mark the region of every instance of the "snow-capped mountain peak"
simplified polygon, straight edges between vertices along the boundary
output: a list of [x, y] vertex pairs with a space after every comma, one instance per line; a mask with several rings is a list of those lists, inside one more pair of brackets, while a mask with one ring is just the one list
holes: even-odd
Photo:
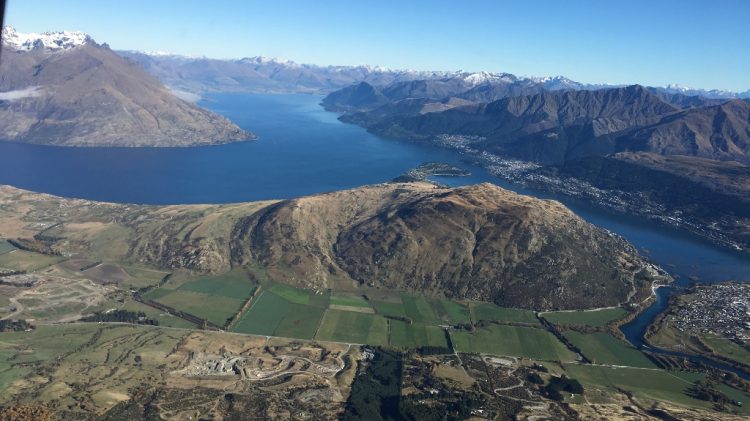
[[5, 26], [2, 30], [2, 42], [7, 45], [17, 50], [29, 51], [35, 48], [43, 48], [54, 51], [61, 50], [67, 50], [81, 46], [93, 41], [91, 37], [82, 32], [76, 31], [66, 31], [35, 33], [21, 33], [17, 31], [11, 26]]
[[248, 64], [263, 65], [280, 65], [292, 67], [296, 67], [300, 65], [293, 61], [281, 58], [275, 57], [257, 56], [252, 57], [247, 57], [240, 60], [240, 61]]
[[677, 84], [669, 84], [664, 87], [657, 88], [668, 93], [674, 93], [691, 96], [702, 96], [708, 98], [750, 98], [750, 90], [745, 92], [735, 92], [717, 89], [711, 89], [709, 90], [689, 87]]
[[486, 83], [495, 83], [504, 82], [511, 83], [515, 81], [514, 78], [511, 78], [512, 75], [504, 74], [498, 74], [484, 71], [467, 74], [463, 77], [464, 81], [474, 86]]

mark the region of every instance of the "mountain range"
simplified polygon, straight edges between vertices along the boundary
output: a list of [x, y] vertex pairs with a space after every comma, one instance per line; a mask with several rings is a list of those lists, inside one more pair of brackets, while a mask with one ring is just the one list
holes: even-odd
[[597, 90], [555, 91], [542, 90], [528, 95], [510, 95], [506, 85], [502, 85], [490, 96], [503, 98], [490, 102], [468, 101], [466, 96], [476, 88], [461, 92], [454, 84], [445, 89], [445, 81], [425, 81], [419, 82], [396, 83], [380, 89], [364, 83], [332, 93], [322, 102], [330, 110], [350, 110], [341, 120], [362, 125], [379, 135], [416, 140], [428, 140], [447, 135], [475, 138], [474, 147], [494, 153], [546, 164], [559, 163], [588, 156], [630, 151], [654, 152], [665, 155], [685, 155], [750, 163], [750, 103], [739, 99], [720, 101], [672, 94], [667, 97], [638, 85]]
[[[425, 71], [390, 69], [377, 66], [360, 65], [356, 66], [301, 64], [290, 60], [258, 56], [235, 59], [221, 59], [202, 57], [191, 57], [161, 52], [118, 51], [119, 54], [134, 61], [169, 86], [194, 93], [221, 92], [306, 93], [321, 93], [325, 94], [363, 82], [376, 86], [385, 86], [396, 83], [414, 81], [418, 83], [428, 80], [443, 81], [442, 85], [452, 85], [477, 89], [466, 93], [467, 99], [488, 101], [499, 98], [497, 92], [498, 86], [506, 86], [508, 95], [537, 93], [543, 90], [590, 90], [616, 87], [620, 85], [593, 84], [578, 82], [562, 76], [529, 77], [517, 76], [509, 73], [452, 71]], [[687, 88], [674, 85], [652, 88], [666, 95], [699, 96], [712, 99], [739, 98], [750, 98], [750, 91], [736, 92]], [[493, 86], [493, 92], [487, 93], [487, 86]]]
[[[512, 80], [485, 83], [474, 87], [444, 79], [392, 83], [385, 86], [375, 86], [364, 82], [330, 93], [322, 102], [327, 109], [342, 113], [340, 120], [362, 126], [381, 136], [432, 143], [459, 149], [483, 163], [495, 174], [513, 181], [590, 200], [605, 207], [662, 221], [691, 231], [722, 245], [741, 250], [750, 250], [750, 202], [745, 194], [737, 194], [738, 180], [746, 180], [750, 174], [750, 101], [736, 98], [708, 98], [637, 85], [583, 90], [550, 90]], [[533, 164], [504, 164], [507, 159], [525, 161]]]
[[447, 72], [396, 71], [370, 66], [321, 66], [297, 63], [281, 59], [262, 57], [253, 57], [238, 59], [221, 59], [190, 57], [161, 53], [157, 54], [134, 51], [117, 51], [120, 55], [137, 63], [148, 72], [169, 86], [177, 89], [198, 94], [214, 92], [290, 93], [325, 93], [342, 88], [359, 81], [367, 81], [374, 84], [387, 84], [396, 81], [431, 78], [441, 78], [449, 76]]
[[105, 44], [97, 44], [91, 37], [79, 32], [56, 32], [40, 34], [22, 34], [7, 26], [2, 33], [2, 55], [0, 65], [0, 139], [36, 143], [69, 146], [187, 146], [222, 143], [252, 139], [253, 135], [241, 129], [223, 117], [177, 97], [157, 79], [147, 73], [139, 66], [115, 53]]
[[[203, 93], [218, 92], [333, 93], [324, 101], [328, 109], [339, 111], [367, 111], [402, 100], [433, 100], [422, 107], [421, 111], [442, 111], [473, 103], [488, 103], [505, 98], [543, 94], [547, 92], [608, 89], [612, 86], [579, 83], [564, 77], [519, 77], [508, 73], [393, 70], [369, 66], [320, 66], [273, 58], [259, 57], [226, 60], [134, 51], [112, 51], [107, 44], [98, 44], [87, 34], [70, 31], [22, 34], [7, 26], [3, 31], [3, 56], [0, 83], [0, 135], [3, 139], [60, 145], [151, 146], [184, 146], [221, 143], [254, 138], [230, 122], [193, 104]], [[648, 89], [667, 102], [681, 107], [688, 106], [718, 105], [722, 98], [750, 97], [750, 92], [736, 93], [715, 90], [707, 91], [669, 86]], [[399, 104], [397, 109], [407, 116], [416, 104]]]

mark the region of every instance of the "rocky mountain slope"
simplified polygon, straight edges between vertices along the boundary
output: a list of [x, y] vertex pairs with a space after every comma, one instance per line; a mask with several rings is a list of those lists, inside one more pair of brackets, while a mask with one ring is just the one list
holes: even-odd
[[665, 117], [656, 124], [647, 126], [623, 135], [617, 142], [624, 143], [620, 150], [653, 152], [663, 155], [681, 155], [715, 159], [725, 161], [735, 161], [750, 163], [750, 103], [736, 99], [717, 105], [689, 109]]
[[[711, 100], [694, 101], [672, 97], [672, 104], [649, 89], [634, 84], [628, 87], [590, 91], [544, 91], [535, 95], [514, 96], [488, 103], [464, 104], [453, 98], [437, 102], [426, 99], [407, 99], [390, 102], [368, 111], [367, 105], [358, 107], [358, 111], [343, 115], [341, 120], [362, 125], [374, 132], [385, 136], [418, 140], [431, 140], [444, 135], [471, 137], [477, 139], [475, 147], [493, 153], [546, 164], [557, 163], [589, 156], [601, 156], [618, 152], [651, 152], [667, 155], [686, 155], [715, 159], [748, 162], [750, 149], [750, 104], [741, 100], [731, 100], [716, 104]], [[343, 99], [344, 91], [329, 95], [328, 104]], [[356, 98], [347, 98], [348, 103], [354, 103]]]
[[45, 144], [72, 146], [186, 146], [212, 144], [252, 139], [252, 135], [222, 117], [176, 97], [159, 81], [145, 72], [142, 68], [112, 52], [106, 44], [100, 45], [84, 34], [73, 33], [20, 34], [7, 27], [3, 33], [2, 58], [0, 65], [0, 139]]
[[377, 85], [364, 81], [352, 85], [331, 93], [321, 102], [329, 111], [346, 112], [356, 112], [371, 111], [384, 106], [394, 106], [401, 101], [426, 100], [433, 102], [439, 101], [444, 103], [452, 101], [464, 104], [490, 102], [509, 97], [535, 94], [546, 92], [569, 90], [594, 90], [606, 87], [599, 85], [584, 85], [562, 77], [550, 78], [522, 78], [511, 74], [503, 73], [499, 74], [483, 72], [477, 73], [457, 73], [447, 77], [419, 80], [399, 81], [384, 85]]
[[171, 269], [185, 269], [201, 273], [222, 273], [235, 266], [264, 271], [271, 280], [318, 290], [329, 288], [354, 290], [367, 287], [417, 291], [436, 296], [492, 301], [502, 305], [538, 309], [565, 309], [607, 306], [647, 297], [655, 271], [624, 240], [585, 222], [559, 203], [522, 196], [488, 184], [449, 189], [426, 183], [390, 183], [278, 202], [264, 202], [223, 205], [143, 206], [108, 204], [36, 194], [8, 187], [0, 187], [0, 238], [10, 238], [30, 249], [100, 260], [129, 262]]

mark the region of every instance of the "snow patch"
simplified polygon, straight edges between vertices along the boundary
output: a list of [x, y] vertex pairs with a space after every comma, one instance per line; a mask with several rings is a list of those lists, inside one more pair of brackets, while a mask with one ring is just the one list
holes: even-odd
[[24, 98], [42, 96], [43, 92], [40, 86], [32, 86], [23, 89], [3, 92], [0, 92], [0, 100], [8, 101], [12, 101]]

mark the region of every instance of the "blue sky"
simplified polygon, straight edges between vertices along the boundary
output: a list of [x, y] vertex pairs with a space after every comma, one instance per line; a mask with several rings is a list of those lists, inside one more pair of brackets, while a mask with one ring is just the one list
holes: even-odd
[[62, 1], [8, 0], [6, 22], [22, 32], [54, 30], [81, 30], [117, 49], [156, 50], [220, 58], [235, 58], [258, 55], [282, 57], [305, 63], [328, 64], [367, 64], [426, 70], [504, 71], [520, 75], [563, 75], [586, 83], [638, 83], [650, 85], [680, 84], [685, 86], [743, 91], [750, 89], [750, 0], [712, 0], [542, 1], [392, 1], [388, 0], [368, 1], [261, 1], [71, 0]]

